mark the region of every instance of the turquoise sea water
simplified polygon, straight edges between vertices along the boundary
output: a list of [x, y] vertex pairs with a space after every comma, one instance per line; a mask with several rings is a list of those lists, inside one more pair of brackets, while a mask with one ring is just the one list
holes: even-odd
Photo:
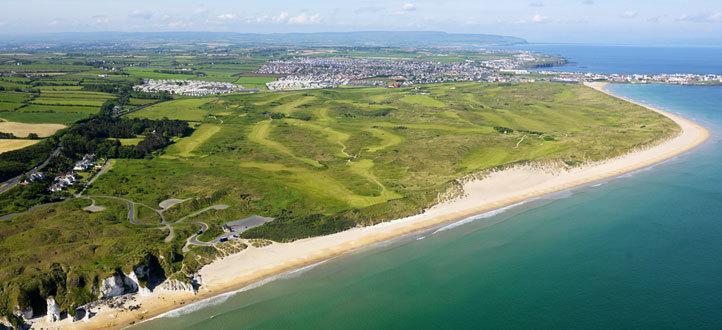
[[178, 316], [160, 318], [143, 324], [139, 328], [168, 329], [230, 329], [249, 328], [272, 329], [491, 328], [722, 328], [722, 152], [719, 133], [722, 122], [722, 88], [649, 85], [615, 85], [610, 87], [614, 93], [680, 113], [701, 123], [712, 131], [713, 137], [699, 149], [648, 169], [531, 202], [501, 213], [446, 230], [425, 232], [339, 258], [281, 278], [259, 287], [198, 305]]

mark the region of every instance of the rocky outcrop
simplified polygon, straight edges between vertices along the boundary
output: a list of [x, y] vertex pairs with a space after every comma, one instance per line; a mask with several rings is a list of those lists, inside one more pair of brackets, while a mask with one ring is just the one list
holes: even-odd
[[128, 274], [124, 274], [119, 272], [114, 275], [105, 279], [101, 282], [99, 290], [100, 291], [99, 298], [110, 298], [130, 293], [138, 292], [139, 288], [138, 279], [134, 271]]
[[47, 309], [46, 318], [47, 322], [55, 322], [60, 320], [61, 318], [61, 312], [62, 312], [60, 307], [56, 302], [54, 298], [55, 297], [49, 296], [46, 301], [47, 305]]
[[157, 287], [163, 290], [172, 291], [187, 291], [195, 293], [196, 291], [193, 286], [190, 282], [184, 282], [179, 280], [173, 279], [169, 279], [164, 282]]
[[135, 273], [136, 272], [131, 272], [128, 274], [124, 274], [123, 280], [125, 293], [132, 293], [137, 292], [140, 287], [138, 279]]
[[34, 312], [32, 307], [28, 306], [22, 309], [18, 306], [16, 306], [14, 314], [26, 320], [32, 319], [34, 316]]
[[107, 278], [102, 281], [99, 288], [100, 294], [99, 293], [100, 298], [109, 298], [117, 296], [124, 294], [125, 289], [124, 288], [124, 284], [123, 277], [117, 274], [108, 278]]
[[202, 284], [202, 279], [199, 274], [195, 274], [190, 276], [187, 281], [183, 281], [176, 279], [169, 279], [160, 284], [158, 288], [169, 291], [186, 291], [191, 292], [195, 294]]

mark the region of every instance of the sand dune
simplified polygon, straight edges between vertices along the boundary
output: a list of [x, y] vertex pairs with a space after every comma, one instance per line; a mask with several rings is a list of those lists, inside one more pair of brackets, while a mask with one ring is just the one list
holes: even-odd
[[[261, 248], [250, 247], [241, 252], [216, 261], [200, 270], [204, 284], [198, 294], [158, 292], [137, 298], [136, 304], [142, 305], [139, 310], [127, 312], [105, 309], [87, 323], [58, 323], [57, 326], [82, 328], [91, 327], [117, 327], [166, 312], [187, 303], [200, 300], [238, 289], [271, 276], [328, 259], [372, 244], [475, 215], [518, 203], [536, 197], [582, 185], [646, 167], [681, 154], [703, 143], [710, 136], [706, 129], [687, 119], [656, 109], [649, 108], [670, 118], [682, 128], [680, 134], [656, 146], [632, 152], [621, 157], [570, 169], [554, 166], [533, 165], [519, 166], [491, 173], [480, 180], [471, 180], [464, 185], [464, 196], [436, 205], [422, 214], [372, 226], [353, 229], [330, 235], [305, 239], [290, 243], [277, 243]], [[602, 92], [605, 84], [587, 84]]]

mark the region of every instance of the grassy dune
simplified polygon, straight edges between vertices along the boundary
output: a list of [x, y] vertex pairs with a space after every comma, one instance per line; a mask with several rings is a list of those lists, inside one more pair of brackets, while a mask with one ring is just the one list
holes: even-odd
[[[222, 199], [227, 205], [244, 205], [243, 211], [233, 208], [207, 221], [218, 223], [240, 216], [255, 214], [278, 217], [291, 212], [295, 220], [321, 213], [329, 221], [343, 217], [351, 223], [372, 223], [409, 214], [430, 205], [438, 192], [444, 191], [453, 180], [472, 173], [517, 162], [548, 160], [574, 165], [620, 155], [635, 147], [652, 143], [673, 134], [677, 127], [664, 117], [581, 86], [549, 83], [511, 85], [466, 83], [422, 86], [416, 89], [390, 89], [376, 88], [325, 90], [279, 93], [264, 93], [171, 101], [136, 112], [133, 116], [184, 118], [204, 122], [192, 136], [179, 140], [159, 158], [142, 161], [119, 160], [118, 168], [97, 181], [91, 193], [122, 196], [153, 205], [166, 198], [194, 198], [222, 191], [228, 193]], [[287, 226], [275, 226], [272, 233], [259, 228], [258, 233], [277, 239], [298, 239], [294, 221], [288, 220]]]
[[221, 126], [213, 124], [203, 124], [196, 128], [192, 135], [181, 139], [168, 148], [166, 155], [171, 156], [189, 157], [198, 156], [193, 151], [221, 130]]
[[[435, 203], [437, 196], [455, 185], [455, 180], [466, 175], [519, 162], [538, 161], [559, 161], [571, 166], [621, 155], [635, 148], [660, 141], [675, 134], [680, 129], [669, 119], [646, 109], [578, 85], [546, 83], [510, 85], [465, 83], [420, 86], [412, 89], [363, 88], [277, 93], [261, 93], [177, 100], [161, 103], [131, 114], [136, 117], [184, 119], [200, 123], [193, 135], [180, 139], [152, 159], [115, 159], [114, 166], [85, 192], [107, 209], [93, 213], [82, 210], [92, 201], [75, 199], [40, 207], [8, 221], [0, 222], [0, 282], [5, 283], [32, 283], [56, 264], [62, 264], [70, 282], [84, 284], [75, 292], [69, 292], [62, 303], [64, 307], [89, 301], [93, 280], [107, 276], [118, 268], [126, 272], [149, 254], [162, 256], [162, 266], [169, 274], [194, 271], [213, 256], [214, 248], [195, 248], [182, 253], [186, 238], [199, 229], [193, 221], [203, 221], [217, 232], [223, 223], [252, 215], [275, 217], [275, 221], [243, 233], [245, 237], [287, 241], [411, 215]], [[192, 220], [173, 223], [173, 237], [154, 210], [161, 201], [173, 198], [188, 200], [165, 211], [164, 218], [170, 223], [193, 215]], [[35, 292], [3, 291], [0, 296], [25, 297]], [[128, 200], [134, 201], [134, 224], [128, 218]]]

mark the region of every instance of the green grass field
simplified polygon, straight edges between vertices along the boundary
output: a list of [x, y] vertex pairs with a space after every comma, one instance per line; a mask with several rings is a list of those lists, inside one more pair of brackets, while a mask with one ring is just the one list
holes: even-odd
[[[99, 180], [92, 189], [93, 193], [123, 196], [149, 204], [168, 198], [191, 198], [219, 191], [232, 192], [223, 200], [231, 206], [243, 203], [238, 196], [253, 196], [249, 213], [276, 217], [290, 210], [300, 218], [318, 213], [331, 218], [352, 212], [354, 222], [371, 223], [408, 214], [429, 206], [438, 192], [444, 191], [453, 180], [469, 174], [517, 162], [552, 160], [575, 164], [619, 155], [632, 148], [651, 143], [672, 133], [676, 125], [660, 116], [637, 106], [622, 102], [582, 86], [545, 83], [505, 86], [494, 84], [463, 83], [424, 86], [423, 90], [370, 88], [220, 96], [216, 98], [186, 99], [162, 103], [132, 114], [137, 117], [160, 118], [165, 117], [205, 122], [191, 136], [178, 140], [158, 158], [144, 161], [119, 161], [118, 169]], [[275, 229], [284, 233], [272, 237], [295, 238], [293, 224]], [[150, 182], [132, 179], [140, 176], [150, 178]], [[286, 116], [271, 119], [272, 113]]]
[[129, 117], [136, 118], [163, 119], [161, 118], [176, 119], [196, 122], [198, 121], [202, 121], [208, 113], [202, 106], [216, 99], [212, 97], [210, 98], [192, 98], [169, 101], [150, 106], [134, 113], [130, 114]]
[[31, 123], [35, 124], [40, 123], [47, 123], [68, 124], [87, 118], [91, 115], [87, 113], [69, 112], [0, 112], [0, 119], [7, 121], [25, 123]]
[[194, 130], [193, 134], [190, 136], [182, 138], [177, 141], [167, 149], [166, 156], [175, 157], [175, 156], [184, 157], [189, 157], [198, 156], [198, 154], [194, 152], [197, 148], [216, 134], [221, 130], [221, 126], [214, 124], [202, 124]]
[[246, 88], [250, 88], [267, 89], [265, 84], [276, 80], [277, 79], [273, 77], [263, 76], [241, 76], [233, 83], [240, 84]]
[[[672, 121], [656, 113], [580, 85], [545, 83], [507, 85], [474, 83], [425, 85], [417, 89], [353, 88], [276, 93], [234, 94], [215, 97], [178, 99], [154, 105], [128, 115], [132, 117], [180, 119], [195, 122], [195, 131], [147, 159], [120, 159], [84, 193], [106, 209], [95, 213], [82, 210], [91, 200], [72, 199], [34, 209], [8, 221], [0, 221], [0, 295], [9, 298], [0, 310], [28, 304], [28, 297], [37, 296], [45, 283], [71, 283], [57, 297], [65, 309], [93, 300], [92, 283], [110, 275], [118, 268], [126, 273], [144, 259], [157, 258], [167, 277], [192, 273], [217, 254], [214, 248], [196, 247], [185, 253], [181, 250], [187, 238], [198, 230], [195, 220], [207, 223], [212, 231], [202, 237], [210, 240], [223, 223], [252, 215], [270, 216], [276, 220], [243, 233], [243, 237], [289, 241], [413, 215], [434, 204], [440, 193], [448, 192], [459, 178], [516, 163], [543, 161], [563, 162], [571, 166], [613, 157], [671, 136], [680, 130]], [[26, 122], [60, 120], [79, 113], [0, 112], [0, 118]], [[187, 200], [163, 213], [174, 233], [173, 238], [153, 208], [170, 198]], [[135, 202], [135, 224], [130, 224], [126, 199]], [[139, 142], [139, 138], [120, 140], [125, 145]], [[63, 274], [62, 281], [46, 274]], [[51, 273], [55, 263], [63, 268]]]

